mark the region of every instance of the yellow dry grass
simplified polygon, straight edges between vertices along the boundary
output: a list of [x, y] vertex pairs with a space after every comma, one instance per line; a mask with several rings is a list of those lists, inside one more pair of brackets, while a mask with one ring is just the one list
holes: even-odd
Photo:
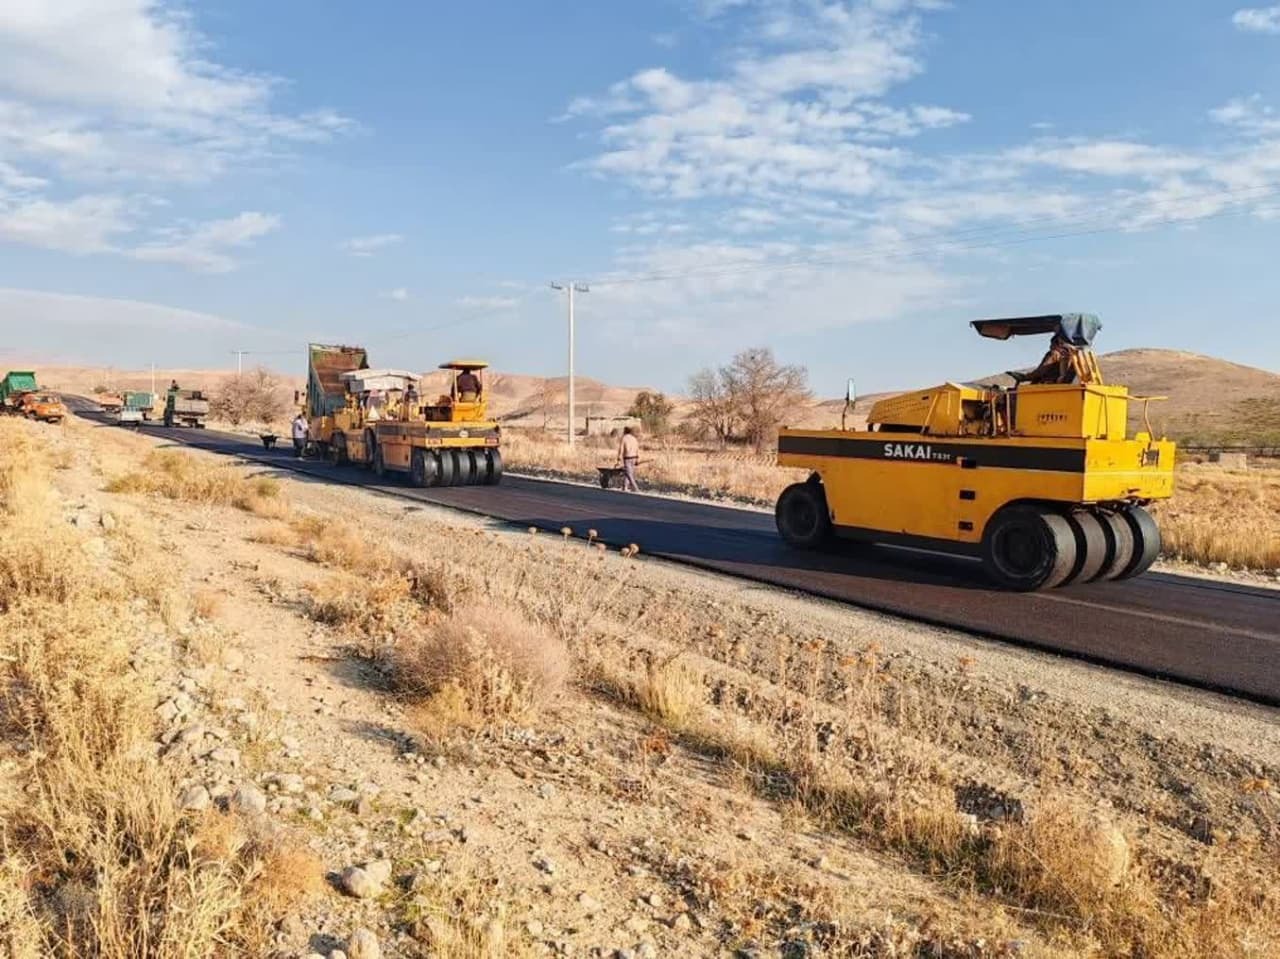
[[1190, 464], [1178, 470], [1174, 498], [1166, 504], [1159, 504], [1154, 511], [1160, 524], [1165, 554], [1201, 564], [1222, 562], [1233, 568], [1280, 569], [1280, 469], [1230, 470], [1210, 465]]
[[107, 484], [107, 491], [122, 493], [147, 493], [158, 494], [174, 500], [210, 506], [231, 506], [264, 517], [278, 518], [288, 514], [288, 505], [276, 480], [263, 476], [247, 477], [232, 464], [214, 464], [186, 453], [168, 450], [160, 450], [148, 454], [140, 468], [116, 477]]
[[129, 664], [133, 637], [148, 634], [152, 604], [135, 604], [134, 579], [106, 557], [85, 552], [86, 538], [63, 521], [51, 492], [48, 455], [19, 425], [0, 423], [0, 539], [6, 546], [0, 577], [0, 748], [6, 772], [0, 783], [0, 954], [16, 957], [79, 957], [181, 959], [263, 955], [273, 922], [319, 885], [320, 866], [282, 840], [235, 816], [185, 814], [177, 807], [177, 780], [156, 758], [150, 692]]
[[982, 895], [1020, 910], [1052, 937], [1084, 952], [1155, 959], [1190, 959], [1201, 956], [1263, 957], [1280, 951], [1280, 885], [1266, 860], [1244, 847], [1203, 863], [1204, 888], [1195, 889], [1167, 877], [1160, 864], [1136, 860], [1130, 839], [1105, 815], [1064, 799], [1048, 800], [1021, 820], [981, 826], [959, 814], [946, 772], [916, 755], [879, 744], [875, 763], [863, 769], [832, 761], [813, 734], [823, 716], [784, 701], [761, 721], [710, 704], [706, 679], [675, 658], [635, 673], [620, 671], [616, 663], [597, 661], [590, 672], [597, 688], [628, 701], [674, 731], [690, 746], [736, 764], [760, 792], [796, 802], [820, 823], [849, 832], [865, 843], [902, 856], [967, 893]]
[[[772, 454], [757, 454], [744, 450], [700, 450], [645, 438], [638, 472], [641, 488], [712, 498], [729, 498], [771, 507], [785, 485], [805, 479], [805, 471], [779, 468]], [[502, 441], [504, 457], [509, 469], [569, 477], [589, 482], [598, 482], [597, 466], [613, 466], [616, 459], [616, 441], [602, 438], [585, 438], [572, 448], [561, 438], [542, 431], [510, 429], [504, 431]]]

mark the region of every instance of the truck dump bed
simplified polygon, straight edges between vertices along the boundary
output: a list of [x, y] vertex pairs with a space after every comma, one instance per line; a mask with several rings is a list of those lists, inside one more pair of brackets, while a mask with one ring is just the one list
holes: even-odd
[[36, 391], [38, 387], [36, 380], [35, 373], [31, 371], [9, 371], [0, 382], [0, 405], [7, 407], [12, 407], [16, 397], [26, 393]]
[[330, 415], [342, 409], [346, 403], [346, 385], [342, 378], [343, 374], [368, 368], [367, 353], [364, 348], [338, 345], [309, 344], [308, 352], [307, 413], [309, 417], [320, 417]]

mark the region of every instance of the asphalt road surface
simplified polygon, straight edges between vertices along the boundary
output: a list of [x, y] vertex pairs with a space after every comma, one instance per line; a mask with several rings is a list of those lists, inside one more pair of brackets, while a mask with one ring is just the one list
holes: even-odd
[[417, 489], [398, 479], [380, 481], [366, 470], [294, 458], [290, 447], [268, 451], [252, 438], [214, 431], [146, 426], [145, 432], [177, 443], [243, 457], [325, 481], [348, 483], [497, 518], [522, 527], [596, 529], [602, 541], [615, 545], [638, 544], [646, 554], [939, 625], [1232, 694], [1280, 706], [1280, 591], [1153, 572], [1125, 582], [1093, 583], [1030, 595], [995, 590], [972, 561], [886, 547], [847, 546], [828, 553], [799, 553], [780, 542], [769, 514], [708, 504], [509, 476], [497, 487]]

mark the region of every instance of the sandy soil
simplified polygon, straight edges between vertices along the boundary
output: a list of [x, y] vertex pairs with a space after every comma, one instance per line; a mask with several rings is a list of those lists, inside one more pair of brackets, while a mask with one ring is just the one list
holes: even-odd
[[[280, 955], [329, 954], [359, 925], [375, 931], [384, 955], [426, 955], [414, 933], [425, 887], [455, 890], [429, 902], [469, 903], [510, 948], [540, 955], [807, 955], [826, 934], [869, 943], [865, 955], [890, 955], [893, 943], [935, 942], [950, 955], [1071, 954], [1043, 922], [1000, 907], [965, 885], [815, 822], [795, 805], [744, 786], [741, 770], [675, 740], [640, 713], [585, 686], [576, 687], [535, 724], [436, 740], [424, 735], [410, 708], [393, 696], [376, 664], [352, 652], [357, 639], [308, 615], [315, 597], [343, 589], [348, 580], [288, 548], [256, 541], [274, 522], [228, 509], [102, 492], [103, 480], [135, 466], [154, 441], [83, 423], [68, 426], [60, 440], [80, 451], [58, 479], [75, 511], [156, 526], [159, 546], [204, 608], [217, 641], [205, 643], [206, 668], [177, 667], [157, 679], [160, 706], [183, 689], [242, 752], [238, 765], [205, 764], [191, 774], [217, 798], [250, 779], [267, 790], [271, 814], [301, 831], [331, 871], [331, 894], [280, 927]], [[563, 601], [597, 655], [623, 662], [673, 654], [697, 665], [718, 697], [750, 713], [761, 701], [803, 698], [834, 725], [842, 749], [862, 735], [918, 745], [971, 795], [1033, 806], [1048, 796], [1068, 795], [1115, 818], [1145, 856], [1193, 862], [1210, 846], [1243, 842], [1280, 850], [1275, 796], [1241, 791], [1244, 780], [1280, 781], [1280, 718], [1273, 710], [646, 559], [597, 554], [591, 547], [349, 487], [328, 486], [280, 475], [293, 512], [350, 521], [377, 547], [422, 557], [469, 555], [479, 541], [487, 563], [525, 570], [511, 600], [534, 607]], [[394, 868], [382, 894], [360, 900], [339, 893], [337, 875], [349, 865], [387, 858]], [[838, 664], [870, 656], [893, 707], [857, 715], [849, 698], [857, 673]], [[280, 773], [302, 777], [297, 792], [279, 789]], [[820, 663], [802, 652], [821, 648]]]

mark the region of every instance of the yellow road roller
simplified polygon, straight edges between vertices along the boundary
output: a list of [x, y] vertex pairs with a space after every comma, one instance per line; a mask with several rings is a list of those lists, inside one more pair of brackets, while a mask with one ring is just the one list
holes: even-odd
[[419, 393], [422, 379], [412, 372], [392, 369], [369, 369], [364, 348], [310, 344], [306, 405], [310, 442], [317, 453], [339, 465], [348, 463], [370, 467], [380, 477], [392, 472], [406, 474], [414, 486], [425, 487], [499, 484], [503, 473], [499, 426], [488, 417], [482, 377], [486, 361], [461, 358], [440, 365], [445, 372], [447, 391], [430, 398]]
[[791, 485], [780, 494], [775, 511], [777, 530], [790, 546], [817, 549], [837, 538], [926, 549], [980, 558], [988, 574], [1004, 588], [1028, 591], [1088, 581], [1136, 577], [1150, 567], [1160, 551], [1160, 531], [1145, 505], [1172, 495], [1175, 443], [1154, 437], [1143, 406], [1145, 429], [1128, 435], [1129, 404], [1158, 397], [1132, 397], [1124, 386], [1104, 384], [1091, 344], [1101, 325], [1095, 315], [1076, 313], [972, 321], [978, 334], [992, 339], [1051, 334], [1053, 343], [1042, 364], [1030, 373], [1011, 373], [1013, 386], [945, 384], [881, 400], [871, 407], [866, 430], [781, 430], [778, 445], [778, 465], [811, 470], [808, 481]]

